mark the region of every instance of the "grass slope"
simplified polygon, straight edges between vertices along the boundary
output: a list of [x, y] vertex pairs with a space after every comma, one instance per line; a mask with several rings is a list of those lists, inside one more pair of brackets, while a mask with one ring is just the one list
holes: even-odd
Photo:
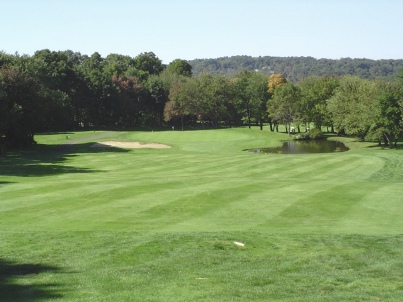
[[[192, 131], [83, 132], [66, 134], [47, 134], [36, 137], [39, 143], [34, 149], [0, 158], [0, 297], [6, 301], [25, 301], [54, 299], [64, 301], [399, 301], [403, 295], [403, 232], [402, 228], [403, 192], [403, 150], [383, 150], [345, 138], [352, 149], [346, 153], [291, 155], [249, 153], [243, 149], [277, 146], [287, 135], [254, 129], [238, 128], [232, 129]], [[171, 145], [172, 149], [142, 149], [92, 148], [92, 143], [104, 140], [155, 142]], [[245, 247], [236, 246], [233, 241], [243, 242]]]

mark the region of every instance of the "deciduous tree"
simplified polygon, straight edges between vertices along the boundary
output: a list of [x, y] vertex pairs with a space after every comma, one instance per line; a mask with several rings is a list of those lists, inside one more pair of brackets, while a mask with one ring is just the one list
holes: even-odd
[[175, 60], [168, 64], [167, 69], [168, 72], [174, 73], [180, 75], [186, 76], [188, 77], [192, 76], [192, 67], [186, 60], [176, 59]]
[[291, 83], [286, 83], [276, 88], [272, 97], [267, 103], [267, 109], [271, 118], [277, 123], [286, 125], [286, 128], [289, 134], [290, 132], [291, 123], [292, 123], [300, 118], [300, 106], [301, 92], [299, 88]]
[[344, 132], [350, 135], [354, 135], [364, 139], [375, 118], [376, 112], [376, 103], [374, 96], [377, 92], [376, 85], [372, 82], [368, 80], [363, 80], [357, 77], [348, 76], [341, 79], [340, 84], [335, 93], [328, 101], [328, 108], [331, 113], [334, 124], [340, 133]]
[[146, 52], [140, 54], [134, 58], [134, 67], [140, 70], [147, 72], [151, 75], [157, 75], [161, 72], [163, 71], [164, 67], [161, 60], [152, 52]]
[[334, 95], [335, 91], [339, 84], [339, 78], [324, 76], [322, 77], [308, 77], [298, 84], [301, 89], [301, 118], [309, 128], [309, 123], [313, 122], [316, 128], [321, 129], [322, 125], [332, 126], [330, 113], [327, 109], [327, 101]]

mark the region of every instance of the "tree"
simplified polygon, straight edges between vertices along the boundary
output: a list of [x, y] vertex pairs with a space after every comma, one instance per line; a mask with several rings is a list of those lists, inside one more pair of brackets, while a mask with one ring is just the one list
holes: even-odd
[[291, 123], [299, 119], [300, 113], [300, 106], [301, 92], [299, 88], [291, 83], [286, 83], [276, 88], [272, 97], [267, 103], [267, 109], [271, 118], [277, 123], [285, 125], [288, 133], [290, 133]]
[[88, 91], [88, 96], [85, 100], [84, 106], [85, 110], [85, 117], [84, 122], [85, 126], [98, 127], [108, 127], [115, 126], [118, 120], [121, 109], [119, 99], [120, 101], [120, 92], [118, 87], [113, 82], [111, 77], [107, 74], [103, 73], [103, 70], [96, 69], [92, 69], [86, 76], [87, 87]]
[[184, 117], [190, 113], [197, 110], [196, 105], [197, 95], [199, 91], [197, 88], [197, 83], [195, 78], [188, 78], [182, 77], [173, 83], [169, 91], [168, 101], [165, 105], [164, 112], [164, 121], [170, 121], [179, 117], [181, 124], [181, 129], [184, 130]]
[[140, 54], [134, 58], [134, 67], [139, 70], [143, 71], [148, 72], [149, 75], [157, 75], [163, 71], [164, 67], [161, 60], [152, 52], [146, 52]]
[[168, 64], [167, 69], [168, 72], [174, 73], [180, 75], [182, 75], [188, 77], [192, 76], [192, 67], [186, 60], [176, 59], [175, 60]]
[[112, 83], [118, 87], [119, 91], [119, 100], [115, 106], [116, 109], [119, 110], [116, 114], [116, 118], [115, 123], [118, 123], [126, 127], [132, 127], [136, 125], [140, 125], [143, 121], [143, 115], [146, 110], [145, 105], [146, 94], [146, 90], [144, 86], [137, 78], [133, 77], [128, 77], [112, 76]]
[[400, 126], [401, 126], [403, 110], [401, 102], [403, 98], [402, 89], [401, 91], [400, 85], [393, 83], [378, 82], [377, 87], [378, 93], [374, 96], [376, 101], [375, 116], [374, 120], [371, 125], [365, 138], [367, 140], [377, 140], [380, 145], [382, 140], [383, 140], [386, 145], [392, 146], [393, 142], [396, 147], [398, 137], [400, 133]]
[[[268, 96], [269, 99], [273, 97], [274, 91], [279, 87], [287, 83], [287, 81], [283, 74], [271, 74], [269, 77], [267, 84], [267, 88]], [[270, 115], [270, 112], [268, 113], [270, 126], [271, 131], [274, 131], [273, 125], [278, 130], [278, 121], [272, 119], [272, 115]], [[274, 125], [273, 124], [274, 121]]]
[[396, 75], [396, 81], [401, 84], [403, 84], [403, 68], [401, 68]]
[[105, 73], [110, 75], [112, 77], [113, 75], [118, 76], [126, 75], [127, 71], [134, 67], [134, 59], [129, 56], [127, 56], [116, 54], [110, 54], [105, 58], [104, 63], [105, 63], [104, 70], [105, 68]]
[[243, 109], [244, 115], [246, 119], [248, 127], [251, 128], [251, 121], [253, 106], [249, 93], [248, 89], [249, 83], [249, 77], [250, 79], [252, 73], [248, 71], [244, 68], [242, 71], [233, 78], [233, 86], [236, 98], [238, 98], [238, 99], [242, 105]]
[[247, 89], [252, 106], [252, 110], [251, 114], [259, 123], [260, 129], [263, 130], [263, 122], [267, 114], [267, 103], [269, 96], [267, 89], [267, 76], [261, 73], [252, 73], [250, 77]]
[[334, 95], [335, 91], [339, 84], [339, 79], [335, 77], [323, 76], [321, 77], [308, 77], [298, 84], [301, 89], [302, 98], [301, 99], [301, 118], [309, 128], [309, 123], [313, 122], [316, 128], [321, 129], [322, 125], [332, 126], [330, 113], [327, 109], [327, 100], [329, 99]]
[[9, 123], [9, 101], [7, 95], [6, 87], [6, 83], [3, 80], [3, 76], [0, 68], [0, 155], [4, 154], [5, 153], [6, 145], [6, 137], [5, 137]]
[[283, 74], [272, 74], [269, 76], [268, 85], [268, 92], [271, 94], [273, 94], [276, 88], [277, 88], [287, 83], [287, 81]]
[[197, 105], [197, 111], [194, 112], [201, 118], [204, 126], [204, 120], [210, 120], [212, 128], [217, 128], [219, 125], [219, 121], [225, 118], [226, 113], [225, 100], [228, 95], [228, 83], [227, 79], [222, 76], [213, 76], [209, 74], [204, 73], [199, 75], [197, 79], [198, 87], [199, 92], [198, 92], [196, 101]]
[[83, 73], [88, 75], [93, 70], [99, 70], [99, 71], [103, 70], [103, 69], [105, 65], [105, 60], [98, 52], [94, 52], [90, 57], [84, 59], [81, 65], [81, 69], [83, 70]]
[[368, 80], [363, 80], [357, 77], [347, 76], [340, 80], [340, 84], [335, 93], [328, 101], [328, 109], [331, 113], [334, 126], [338, 129], [339, 133], [345, 133], [350, 135], [354, 135], [364, 139], [368, 132], [375, 118], [376, 112], [376, 103], [374, 96], [377, 92], [376, 85], [372, 82]]
[[28, 68], [27, 69], [41, 84], [42, 89], [41, 92], [45, 102], [53, 113], [47, 118], [47, 123], [42, 130], [48, 130], [52, 128], [62, 130], [70, 129], [79, 124], [81, 115], [79, 98], [82, 98], [82, 79], [80, 73], [74, 66], [74, 62], [79, 63], [83, 60], [79, 53], [65, 52], [56, 52], [45, 49], [36, 52], [29, 60]]
[[6, 120], [1, 122], [0, 136], [4, 136], [7, 144], [16, 147], [23, 147], [28, 146], [34, 143], [34, 135], [43, 119], [44, 113], [47, 108], [41, 101], [44, 100], [39, 97], [38, 93], [41, 89], [36, 79], [27, 73], [22, 71], [16, 67], [0, 68], [1, 90], [0, 100], [1, 102], [1, 109], [6, 111], [2, 114]]
[[164, 109], [165, 105], [168, 100], [169, 89], [165, 88], [163, 80], [158, 76], [153, 75], [149, 77], [145, 85], [148, 92], [147, 103], [146, 107], [148, 110], [148, 117], [150, 125], [161, 125], [163, 121], [163, 117]]

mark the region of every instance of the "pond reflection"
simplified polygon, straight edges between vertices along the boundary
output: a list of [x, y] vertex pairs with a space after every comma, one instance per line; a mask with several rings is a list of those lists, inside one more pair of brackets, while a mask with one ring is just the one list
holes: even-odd
[[344, 144], [338, 141], [318, 140], [311, 140], [309, 141], [288, 141], [284, 142], [282, 146], [273, 148], [267, 148], [249, 149], [245, 150], [248, 151], [258, 153], [269, 153], [292, 154], [322, 153], [343, 152], [350, 150]]

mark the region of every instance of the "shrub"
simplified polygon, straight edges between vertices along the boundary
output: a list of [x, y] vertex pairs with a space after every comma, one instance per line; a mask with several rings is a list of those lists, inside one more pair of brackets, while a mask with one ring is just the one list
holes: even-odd
[[314, 128], [308, 132], [296, 134], [294, 137], [294, 140], [313, 140], [324, 139], [325, 137], [322, 132], [318, 129]]
[[324, 139], [325, 137], [320, 129], [315, 128], [309, 131], [311, 132], [308, 132], [309, 138], [314, 140], [319, 139]]

